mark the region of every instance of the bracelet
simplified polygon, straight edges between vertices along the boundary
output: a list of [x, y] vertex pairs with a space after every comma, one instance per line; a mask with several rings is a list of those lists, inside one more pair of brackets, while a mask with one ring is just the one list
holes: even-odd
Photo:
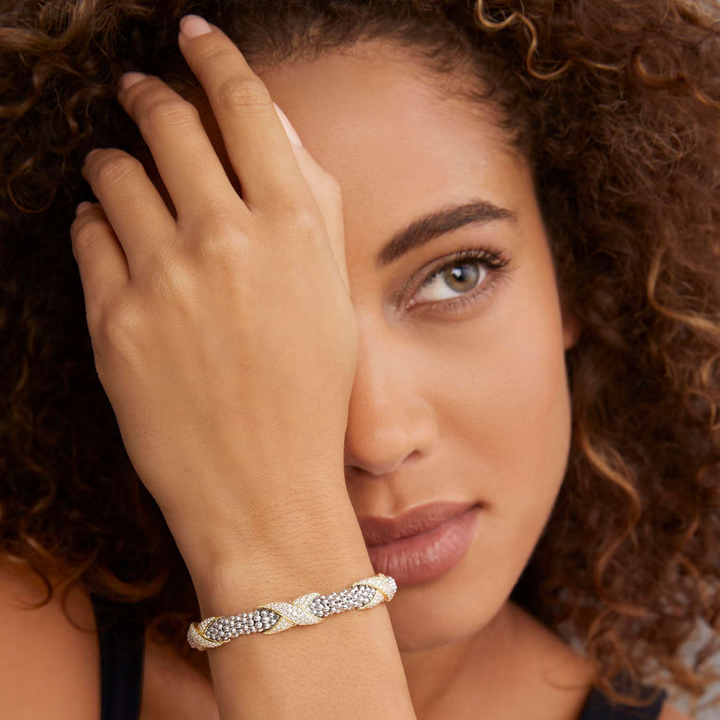
[[390, 602], [397, 591], [397, 583], [392, 577], [380, 573], [372, 577], [355, 582], [349, 588], [326, 596], [315, 592], [303, 595], [290, 602], [272, 602], [259, 605], [249, 612], [231, 616], [214, 616], [190, 624], [187, 634], [187, 640], [191, 647], [201, 651], [221, 646], [239, 635], [256, 633], [272, 634], [284, 631], [298, 625], [318, 624], [327, 616], [353, 609], [366, 610], [384, 602]]

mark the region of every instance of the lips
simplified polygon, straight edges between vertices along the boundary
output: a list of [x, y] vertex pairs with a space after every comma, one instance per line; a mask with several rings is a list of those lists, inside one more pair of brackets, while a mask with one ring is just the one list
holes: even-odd
[[361, 517], [357, 518], [367, 547], [382, 545], [403, 538], [431, 531], [451, 519], [460, 515], [473, 506], [482, 506], [480, 502], [436, 502], [412, 509], [398, 516], [389, 518], [370, 516]]

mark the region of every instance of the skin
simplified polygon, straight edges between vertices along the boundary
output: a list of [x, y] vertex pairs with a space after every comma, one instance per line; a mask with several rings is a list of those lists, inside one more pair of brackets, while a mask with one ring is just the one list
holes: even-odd
[[[496, 110], [446, 98], [417, 72], [417, 64], [379, 40], [311, 63], [256, 70], [314, 158], [339, 181], [343, 194], [345, 249], [351, 295], [360, 328], [359, 360], [349, 406], [345, 464], [347, 488], [357, 515], [395, 515], [407, 508], [439, 500], [484, 501], [484, 517], [469, 552], [457, 567], [434, 581], [404, 588], [388, 607], [418, 717], [443, 716], [452, 705], [493, 708], [488, 717], [514, 716], [507, 699], [530, 678], [536, 692], [550, 700], [555, 711], [578, 712], [593, 675], [582, 659], [507, 599], [545, 526], [565, 473], [570, 439], [570, 408], [564, 354], [577, 340], [579, 329], [572, 317], [563, 319], [550, 251], [527, 165], [496, 125]], [[409, 278], [416, 284], [430, 273], [421, 268], [464, 247], [499, 247], [512, 265], [480, 301], [456, 312], [428, 305], [407, 310], [393, 296]], [[518, 220], [465, 227], [446, 234], [377, 272], [373, 258], [387, 239], [417, 217], [451, 203], [467, 202], [478, 197], [515, 211]], [[493, 279], [476, 264], [481, 274], [463, 284], [435, 278], [432, 287], [414, 291], [415, 302], [456, 297]], [[524, 662], [513, 648], [533, 645], [537, 656]], [[208, 111], [202, 116], [216, 145], [221, 147]], [[567, 680], [575, 689], [554, 690], [552, 686]], [[504, 657], [515, 671], [497, 660]]]
[[[508, 599], [546, 523], [565, 474], [570, 440], [570, 405], [564, 354], [577, 340], [580, 330], [573, 316], [563, 317], [550, 250], [526, 161], [513, 147], [510, 137], [499, 128], [496, 108], [457, 100], [437, 88], [436, 79], [419, 70], [417, 60], [385, 41], [372, 41], [312, 62], [254, 68], [314, 159], [341, 185], [348, 288], [358, 323], [360, 341], [345, 438], [345, 480], [356, 515], [396, 515], [408, 508], [440, 500], [482, 502], [485, 506], [476, 538], [461, 564], [434, 581], [404, 588], [388, 607], [413, 703], [418, 718], [458, 717], [482, 706], [490, 717], [576, 718], [595, 676], [587, 661]], [[511, 210], [517, 220], [470, 225], [441, 236], [378, 271], [374, 257], [394, 233], [425, 213], [478, 198]], [[421, 292], [419, 283], [443, 265], [442, 259], [460, 249], [499, 249], [509, 265], [497, 274], [470, 258], [479, 274], [450, 286], [440, 277]], [[207, 99], [199, 93], [191, 98], [235, 189], [243, 193], [223, 145], [222, 134]], [[485, 289], [486, 295], [455, 312], [429, 302]], [[396, 296], [409, 280], [412, 292]]]
[[[417, 70], [418, 63], [380, 42], [310, 63], [257, 70], [276, 103], [284, 110], [313, 158], [336, 179], [342, 189], [346, 280], [359, 328], [359, 349], [345, 432], [345, 481], [352, 508], [359, 515], [392, 515], [435, 500], [483, 501], [485, 507], [475, 540], [462, 562], [449, 573], [428, 583], [404, 588], [387, 607], [417, 718], [476, 718], [479, 706], [487, 718], [576, 719], [594, 676], [587, 662], [508, 599], [549, 517], [565, 473], [570, 439], [570, 409], [564, 354], [577, 340], [579, 329], [571, 317], [563, 317], [551, 257], [527, 165], [498, 130], [493, 108], [473, 106], [439, 96]], [[492, 274], [480, 276], [489, 293], [455, 314], [440, 306], [408, 309], [408, 302], [428, 302], [417, 288], [431, 271], [425, 267], [462, 248], [489, 245], [511, 260], [491, 287]], [[169, 653], [149, 643], [146, 656], [142, 719], [216, 717], [210, 684]], [[373, 257], [388, 238], [418, 216], [448, 204], [481, 198], [510, 209], [518, 219], [465, 228], [434, 240], [378, 272]], [[64, 628], [63, 647], [74, 642], [73, 662], [54, 669], [58, 694], [72, 687], [73, 700], [94, 713], [98, 705], [96, 637]], [[86, 594], [76, 590], [68, 608], [83, 627], [92, 627], [92, 608]], [[48, 656], [53, 632], [23, 637], [23, 645], [34, 658]], [[204, 122], [226, 168], [231, 168], [211, 111], [198, 100]], [[61, 621], [57, 600], [37, 615], [53, 629]], [[459, 294], [439, 278], [431, 287], [446, 298]], [[415, 289], [411, 297], [396, 295], [409, 279]], [[168, 683], [182, 687], [182, 693], [167, 693]], [[667, 707], [662, 720], [681, 716]], [[16, 627], [7, 611], [8, 628]]]
[[[350, 291], [360, 330], [359, 356], [350, 402], [345, 444], [345, 473], [348, 492], [356, 514], [389, 516], [432, 501], [482, 501], [485, 507], [473, 544], [459, 565], [433, 581], [402, 588], [388, 608], [417, 718], [424, 720], [478, 718], [478, 707], [492, 720], [576, 720], [597, 675], [588, 660], [508, 598], [546, 525], [564, 477], [571, 435], [571, 409], [564, 353], [576, 344], [582, 328], [571, 314], [563, 311], [549, 245], [527, 163], [498, 125], [496, 108], [470, 104], [442, 91], [449, 81], [468, 82], [465, 77], [439, 79], [418, 71], [418, 60], [385, 40], [374, 40], [312, 62], [255, 69], [315, 159], [338, 180], [342, 190], [346, 257]], [[376, 254], [393, 234], [427, 212], [479, 197], [514, 211], [518, 221], [464, 226], [409, 253], [379, 272], [374, 265]], [[512, 262], [492, 288], [492, 270], [457, 283], [436, 276], [431, 288], [419, 289], [420, 282], [444, 264], [436, 261], [461, 249], [487, 246], [500, 250]], [[392, 297], [410, 279], [416, 303], [455, 297], [485, 285], [489, 294], [455, 312], [441, 306], [407, 309]], [[681, 720], [689, 717], [666, 703], [660, 720]], [[202, 119], [223, 154], [212, 116], [205, 110]]]

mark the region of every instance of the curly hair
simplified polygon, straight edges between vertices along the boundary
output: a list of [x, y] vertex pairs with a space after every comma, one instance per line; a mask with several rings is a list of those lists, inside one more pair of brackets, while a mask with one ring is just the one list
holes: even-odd
[[[671, 683], [696, 701], [719, 676], [707, 664], [720, 645], [720, 439], [717, 409], [720, 392], [719, 174], [720, 160], [720, 23], [701, 4], [674, 0], [327, 0], [164, 0], [37, 0], [5, 4], [0, 35], [0, 140], [3, 182], [0, 191], [0, 477], [0, 553], [30, 566], [45, 582], [49, 601], [56, 575], [97, 595], [138, 604], [154, 634], [185, 652], [184, 631], [199, 612], [191, 580], [161, 513], [129, 464], [112, 410], [95, 371], [80, 282], [68, 235], [77, 202], [92, 195], [80, 172], [85, 153], [94, 147], [118, 146], [153, 163], [137, 129], [115, 100], [120, 74], [133, 69], [154, 72], [188, 98], [198, 87], [176, 46], [180, 16], [197, 11], [227, 32], [253, 66], [314, 57], [375, 37], [391, 39], [416, 54], [435, 79], [454, 79], [465, 69], [480, 81], [475, 90], [456, 82], [457, 92], [501, 109], [505, 128], [530, 164], [553, 255], [562, 302], [583, 326], [579, 341], [566, 355], [572, 406], [572, 440], [566, 476], [550, 518], [511, 597], [570, 642], [580, 642], [598, 672], [600, 689], [617, 702], [637, 703], [640, 682]], [[687, 663], [678, 654], [700, 623], [710, 626], [710, 638]], [[633, 680], [628, 692], [619, 692], [610, 681], [622, 671]]]

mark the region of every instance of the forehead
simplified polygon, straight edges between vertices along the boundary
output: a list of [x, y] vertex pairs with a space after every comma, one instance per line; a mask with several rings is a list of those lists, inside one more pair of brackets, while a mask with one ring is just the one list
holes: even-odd
[[381, 40], [372, 40], [305, 62], [293, 62], [269, 68], [255, 68], [258, 74], [267, 85], [275, 101], [289, 114], [296, 128], [304, 130], [303, 141], [320, 162], [332, 163], [341, 159], [346, 160], [359, 154], [370, 162], [374, 158], [366, 152], [375, 149], [382, 159], [387, 159], [385, 151], [390, 147], [400, 151], [423, 148], [449, 153], [455, 148], [467, 149], [468, 134], [509, 152], [513, 152], [509, 136], [499, 128], [499, 111], [489, 103], [471, 102], [460, 96], [459, 89], [480, 85], [473, 75], [459, 71], [451, 75], [441, 76], [429, 71], [413, 52]]
[[498, 126], [498, 109], [487, 103], [472, 103], [453, 91], [461, 82], [472, 83], [473, 78], [431, 76], [420, 60], [384, 41], [368, 41], [351, 49], [331, 53], [315, 60], [254, 69], [267, 86], [275, 102], [286, 112], [312, 156], [339, 181], [343, 191], [347, 245], [355, 235], [376, 235], [378, 244], [418, 214], [436, 209], [438, 205], [464, 202], [479, 197], [506, 206], [519, 174], [527, 174], [525, 163], [511, 145], [510, 136]]

